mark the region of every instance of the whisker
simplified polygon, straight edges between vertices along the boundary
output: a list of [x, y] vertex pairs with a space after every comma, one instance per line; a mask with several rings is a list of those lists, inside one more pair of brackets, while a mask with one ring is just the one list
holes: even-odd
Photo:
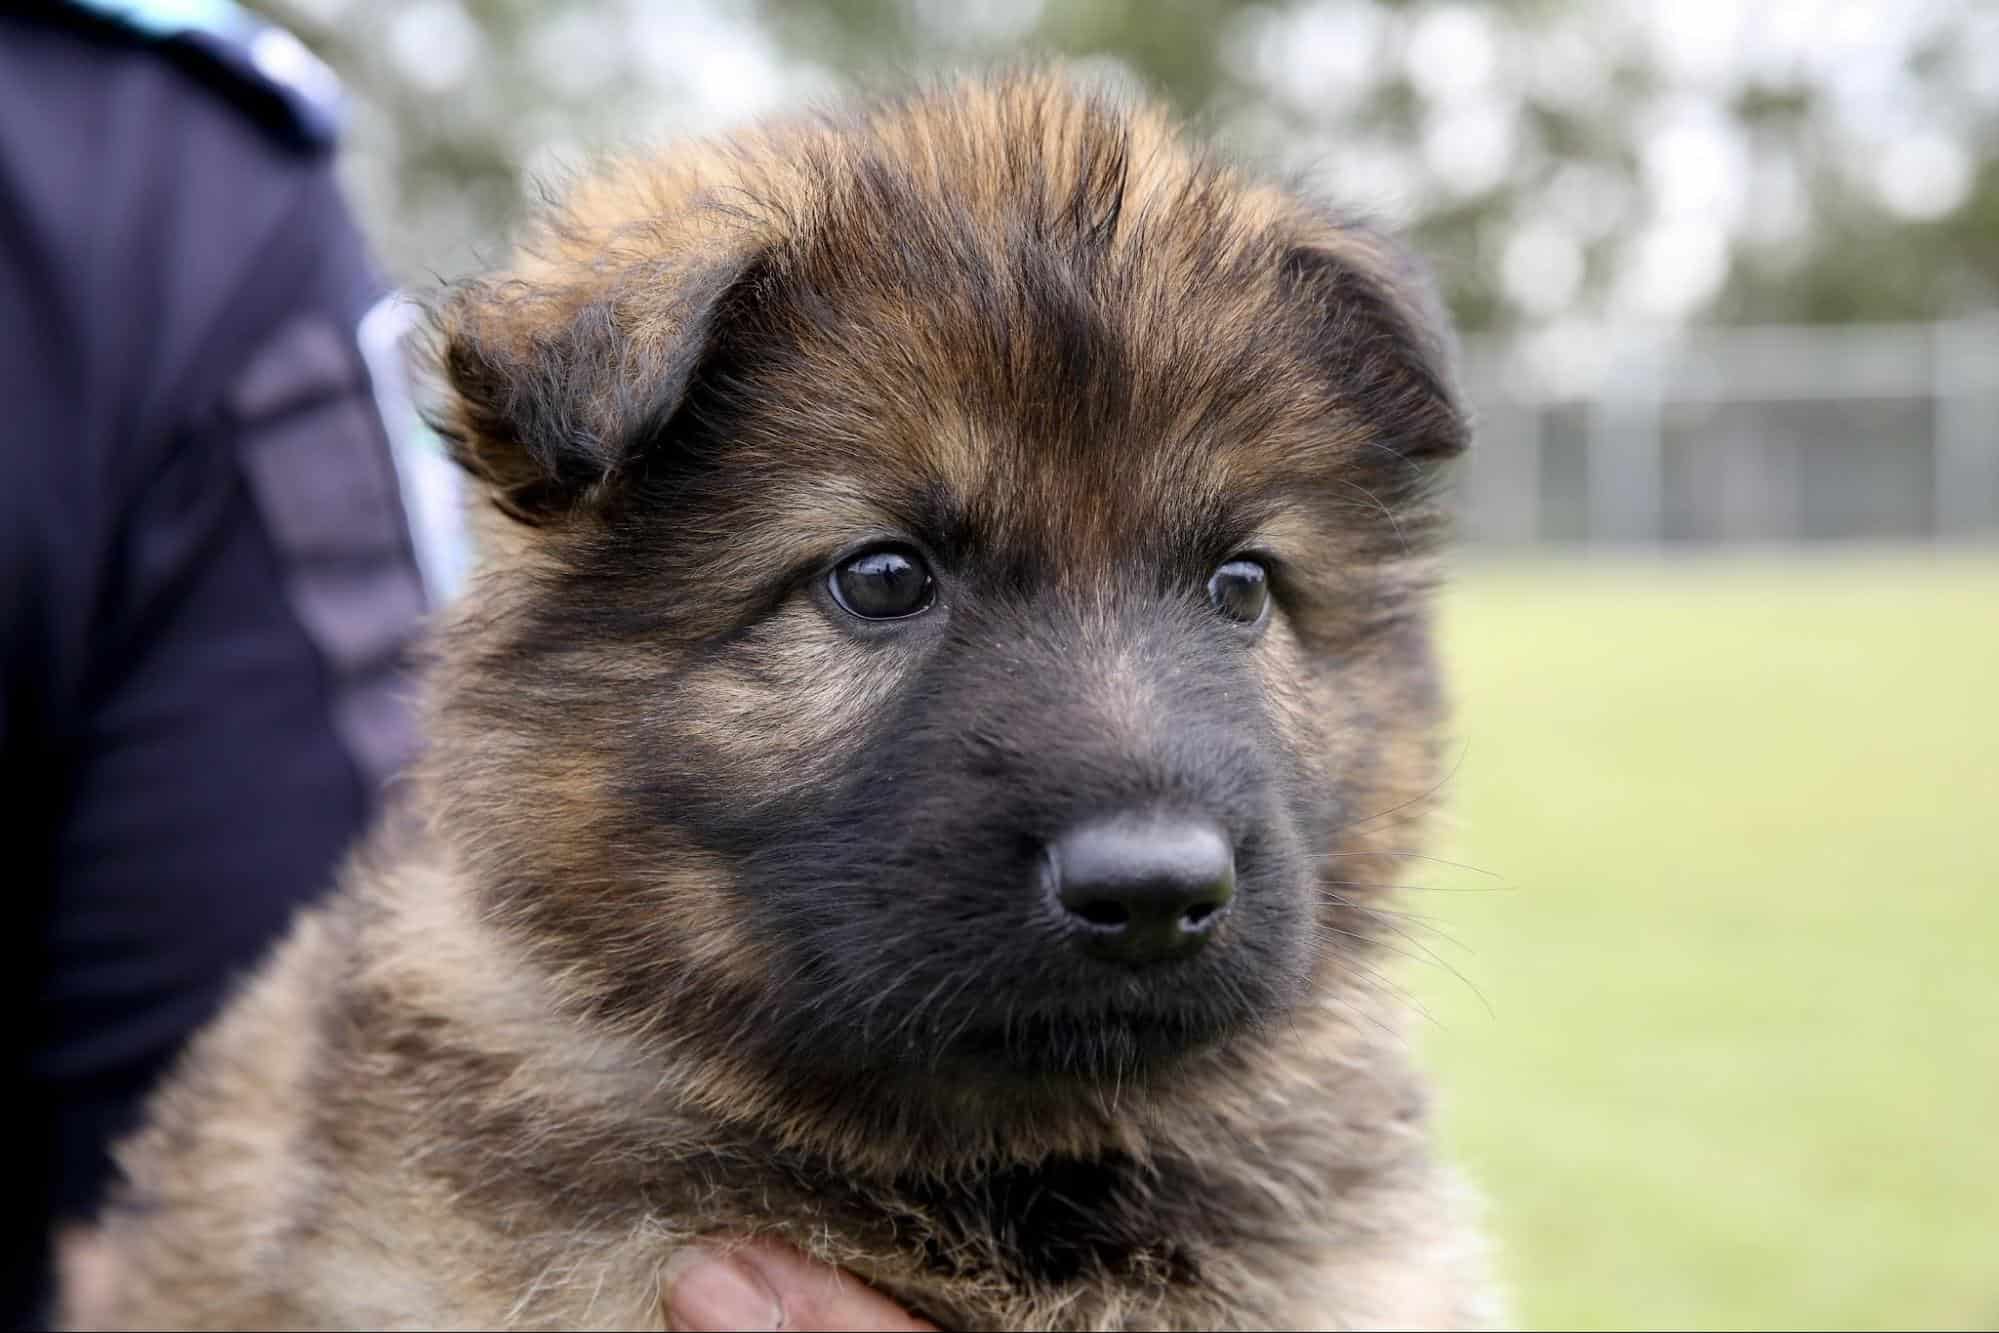
[[[1405, 988], [1389, 979], [1384, 973], [1356, 959], [1348, 958], [1350, 974], [1366, 983], [1369, 989], [1417, 1014], [1433, 1026], [1443, 1031], [1443, 1025]], [[1376, 1023], [1385, 1031], [1394, 1032], [1390, 1026], [1376, 1018]], [[1352, 1011], [1366, 1016], [1366, 1010], [1355, 1006]]]
[[[1323, 925], [1317, 929], [1363, 943], [1417, 963], [1428, 963], [1445, 971], [1466, 987], [1491, 1017], [1497, 1018], [1496, 1011], [1480, 988], [1457, 968], [1428, 948], [1398, 931], [1397, 935], [1419, 952], [1413, 953], [1381, 938]], [[1442, 1026], [1427, 1010], [1410, 995], [1364, 963], [1350, 956], [1344, 960], [1355, 970], [1383, 984], [1396, 996], [1434, 1024]]]
[[1381, 514], [1387, 517], [1395, 534], [1403, 549], [1403, 554], [1408, 557], [1413, 551], [1396, 514], [1389, 506], [1371, 491], [1355, 482], [1341, 480], [1340, 484], [1358, 492], [1367, 498]]
[[1496, 893], [1513, 891], [1517, 887], [1511, 884], [1459, 886], [1411, 883], [1400, 881], [1365, 881], [1324, 879], [1319, 881], [1321, 885], [1333, 888], [1346, 888], [1384, 892], [1465, 893]]
[[1446, 943], [1470, 953], [1475, 952], [1471, 947], [1455, 937], [1434, 919], [1424, 915], [1391, 909], [1373, 907], [1343, 899], [1335, 899], [1334, 904], [1342, 910], [1351, 911], [1381, 920], [1392, 930], [1411, 929], [1420, 931], [1442, 943]]
[[1450, 768], [1439, 781], [1426, 791], [1384, 811], [1344, 824], [1343, 829], [1356, 828], [1396, 813], [1420, 802], [1430, 799], [1452, 782], [1468, 754], [1469, 738], [1461, 743], [1459, 755]]
[[1423, 860], [1436, 864], [1469, 872], [1496, 879], [1504, 879], [1501, 873], [1469, 864], [1415, 851], [1389, 849], [1375, 850], [1353, 849], [1335, 851], [1323, 854], [1321, 860], [1328, 861], [1342, 857], [1369, 856], [1389, 856]]

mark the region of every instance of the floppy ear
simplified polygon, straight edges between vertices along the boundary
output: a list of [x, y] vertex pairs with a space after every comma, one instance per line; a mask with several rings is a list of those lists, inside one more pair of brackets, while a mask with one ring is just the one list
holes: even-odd
[[452, 288], [435, 310], [433, 351], [449, 394], [433, 422], [457, 462], [481, 483], [502, 511], [525, 524], [545, 524], [587, 505], [606, 492], [621, 468], [666, 433], [733, 308], [753, 286], [748, 260], [693, 267], [643, 263], [615, 273], [590, 273], [579, 286], [537, 285], [516, 279], [468, 281]]
[[1368, 229], [1342, 225], [1290, 246], [1283, 255], [1279, 280], [1287, 296], [1303, 312], [1303, 355], [1323, 373], [1329, 392], [1371, 425], [1379, 442], [1422, 472], [1466, 449], [1470, 432], [1455, 389], [1455, 344], [1446, 313], [1426, 272], [1412, 256]]

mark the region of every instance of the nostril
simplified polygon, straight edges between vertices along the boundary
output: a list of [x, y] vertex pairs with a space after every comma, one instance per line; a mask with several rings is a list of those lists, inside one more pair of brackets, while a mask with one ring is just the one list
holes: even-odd
[[1218, 909], [1218, 904], [1210, 902], [1202, 902], [1194, 905], [1183, 914], [1182, 921], [1187, 927], [1196, 928], [1200, 926], [1213, 916]]
[[1124, 904], [1111, 900], [1098, 899], [1084, 902], [1068, 907], [1072, 913], [1091, 925], [1103, 928], [1119, 927], [1127, 924], [1130, 918], [1130, 911]]

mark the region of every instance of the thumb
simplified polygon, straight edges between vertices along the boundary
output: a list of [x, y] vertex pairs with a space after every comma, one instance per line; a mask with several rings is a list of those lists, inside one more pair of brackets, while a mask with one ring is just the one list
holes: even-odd
[[935, 1333], [934, 1327], [911, 1316], [854, 1277], [805, 1257], [789, 1246], [759, 1240], [717, 1251], [688, 1246], [671, 1257], [661, 1280], [669, 1328], [688, 1333], [727, 1330], [853, 1330], [859, 1333]]

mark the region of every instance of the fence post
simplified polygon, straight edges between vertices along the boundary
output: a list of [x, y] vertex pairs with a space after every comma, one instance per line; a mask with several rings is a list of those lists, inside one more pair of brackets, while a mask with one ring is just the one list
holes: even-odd
[[1544, 406], [1502, 390], [1489, 389], [1477, 413], [1476, 438], [1461, 474], [1464, 516], [1471, 536], [1476, 541], [1501, 545], [1531, 545], [1543, 540], [1541, 520], [1541, 459]]
[[1940, 540], [1967, 537], [1999, 527], [1999, 438], [1999, 320], [1989, 317], [1940, 322], [1933, 329], [1933, 536]]
[[1589, 542], [1593, 545], [1619, 543], [1643, 546], [1655, 545], [1663, 539], [1663, 385], [1662, 348], [1648, 347], [1639, 355], [1627, 355], [1608, 378], [1590, 412], [1588, 468]]

